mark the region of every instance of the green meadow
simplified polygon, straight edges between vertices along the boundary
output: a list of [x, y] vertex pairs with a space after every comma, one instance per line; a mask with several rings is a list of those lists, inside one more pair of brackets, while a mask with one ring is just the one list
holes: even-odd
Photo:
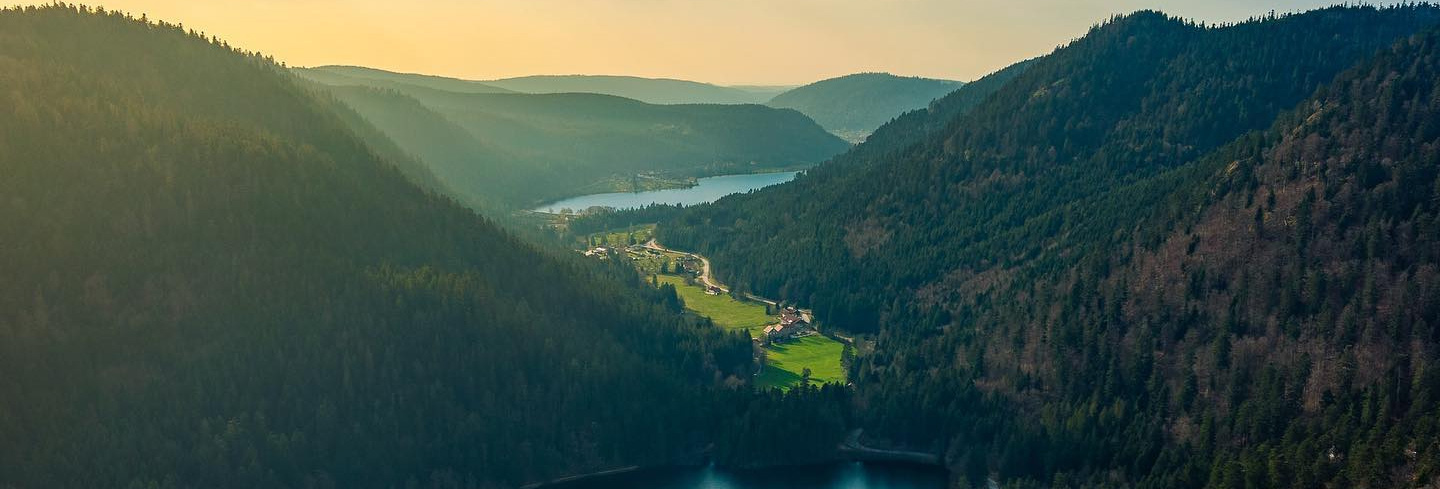
[[844, 346], [842, 342], [817, 334], [801, 338], [789, 340], [764, 347], [767, 360], [755, 383], [759, 388], [776, 388], [787, 389], [799, 384], [805, 369], [809, 368], [811, 372], [811, 383], [816, 384], [845, 381], [845, 375], [840, 360]]
[[764, 304], [753, 302], [736, 300], [727, 294], [709, 295], [702, 286], [686, 284], [684, 277], [673, 275], [659, 275], [657, 281], [674, 285], [679, 295], [689, 309], [699, 314], [709, 317], [718, 326], [728, 329], [749, 329], [753, 337], [758, 337], [765, 325], [774, 323], [778, 320], [774, 316], [768, 315]]
[[[817, 334], [801, 338], [781, 342], [764, 347], [767, 361], [755, 382], [756, 387], [787, 389], [800, 384], [805, 368], [811, 370], [811, 383], [844, 382], [845, 376], [840, 360], [844, 344], [825, 336]], [[715, 296], [706, 294], [702, 286], [686, 284], [684, 277], [673, 275], [660, 275], [656, 278], [661, 283], [673, 284], [689, 310], [708, 317], [718, 326], [730, 329], [748, 329], [754, 337], [760, 337], [763, 327], [776, 321], [776, 316], [766, 315], [764, 304], [748, 301], [739, 301], [725, 294]]]

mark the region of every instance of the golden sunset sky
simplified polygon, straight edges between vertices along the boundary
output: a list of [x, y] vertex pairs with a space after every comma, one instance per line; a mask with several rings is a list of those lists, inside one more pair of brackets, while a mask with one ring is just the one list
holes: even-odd
[[1149, 8], [1206, 21], [1233, 21], [1274, 10], [1283, 12], [1329, 5], [1331, 1], [1180, 0], [483, 0], [108, 0], [90, 3], [172, 22], [219, 36], [244, 49], [261, 51], [294, 66], [346, 64], [474, 79], [488, 79], [536, 74], [614, 74], [688, 79], [723, 84], [800, 84], [859, 71], [886, 71], [898, 74], [969, 80], [1021, 59], [1046, 53], [1058, 45], [1084, 34], [1089, 26], [1114, 14]]

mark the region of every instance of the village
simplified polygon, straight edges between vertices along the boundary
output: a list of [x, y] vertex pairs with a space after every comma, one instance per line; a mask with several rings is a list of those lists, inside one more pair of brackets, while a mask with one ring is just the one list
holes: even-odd
[[815, 323], [813, 312], [799, 307], [747, 293], [736, 293], [713, 278], [708, 260], [699, 255], [668, 249], [654, 241], [651, 227], [609, 233], [588, 239], [589, 248], [580, 251], [585, 256], [600, 260], [622, 259], [632, 263], [656, 285], [671, 284], [688, 310], [711, 319], [717, 326], [727, 329], [748, 331], [756, 345], [757, 370], [755, 384], [763, 388], [787, 389], [803, 383], [846, 382], [842, 359], [850, 346], [845, 338], [825, 335]]
[[[586, 256], [604, 260], [622, 253], [632, 260], [642, 260], [665, 259], [667, 254], [671, 255], [669, 262], [674, 263], [673, 270], [662, 263], [660, 273], [688, 276], [695, 279], [702, 286], [706, 295], [719, 297], [729, 291], [709, 280], [703, 259], [693, 254], [672, 252], [652, 243], [628, 245], [621, 251], [617, 248], [598, 246], [582, 252]], [[758, 341], [770, 342], [818, 334], [812, 326], [813, 318], [812, 312], [799, 309], [792, 305], [781, 308], [779, 312], [779, 321], [765, 326], [760, 337], [754, 338]], [[764, 303], [768, 306], [775, 306], [777, 302], [753, 296], [748, 299]]]

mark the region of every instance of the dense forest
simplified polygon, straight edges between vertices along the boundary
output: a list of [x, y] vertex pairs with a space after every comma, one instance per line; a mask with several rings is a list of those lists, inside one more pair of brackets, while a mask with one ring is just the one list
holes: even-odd
[[445, 197], [411, 184], [401, 163], [381, 157], [388, 151], [363, 143], [340, 105], [263, 56], [241, 52], [203, 34], [103, 10], [60, 5], [0, 10], [0, 237], [0, 483], [0, 487], [509, 487], [589, 470], [662, 462], [700, 450], [715, 436], [710, 409], [716, 396], [747, 398], [722, 386], [741, 384], [751, 371], [749, 340], [682, 317], [673, 290], [649, 288], [627, 267], [598, 264], [527, 244]]
[[876, 129], [902, 113], [924, 107], [931, 102], [963, 86], [963, 82], [915, 77], [903, 77], [885, 73], [860, 73], [820, 81], [784, 92], [767, 102], [768, 106], [795, 109], [809, 116], [826, 129], [852, 141], [862, 140]]
[[850, 146], [798, 112], [755, 105], [653, 105], [621, 97], [589, 93], [525, 94], [483, 92], [472, 83], [417, 75], [355, 76], [355, 70], [309, 69], [295, 72], [328, 88], [401, 147], [429, 166], [434, 173], [465, 202], [487, 201], [499, 206], [524, 207], [579, 194], [608, 192], [616, 179], [629, 182], [641, 173], [666, 179], [807, 167], [844, 151]]
[[1211, 488], [1418, 487], [1440, 481], [1440, 375], [1433, 366], [1440, 354], [1440, 64], [1440, 9], [1425, 4], [1382, 8], [1340, 7], [1219, 26], [1199, 25], [1147, 11], [1116, 18], [1028, 66], [995, 91], [943, 124], [914, 112], [927, 136], [915, 142], [916, 131], [881, 131], [857, 149], [786, 184], [687, 210], [655, 209], [661, 242], [712, 257], [722, 281], [813, 306], [824, 321], [868, 336], [875, 346], [851, 365], [856, 422], [874, 441], [940, 451], [963, 485], [993, 478], [1008, 486]]
[[[508, 205], [534, 198], [536, 185], [516, 186], [513, 181], [528, 176], [540, 181], [557, 181], [556, 175], [539, 168], [527, 168], [523, 159], [504, 150], [485, 143], [471, 132], [426, 107], [413, 98], [396, 91], [364, 86], [334, 86], [327, 89], [335, 99], [362, 116], [346, 121], [359, 134], [366, 128], [375, 128], [375, 133], [364, 139], [375, 147], [392, 140], [402, 153], [421, 163], [443, 182], [444, 189], [461, 201], [474, 207], [493, 210], [492, 214], [502, 215]], [[539, 191], [540, 196], [550, 194], [546, 191]]]

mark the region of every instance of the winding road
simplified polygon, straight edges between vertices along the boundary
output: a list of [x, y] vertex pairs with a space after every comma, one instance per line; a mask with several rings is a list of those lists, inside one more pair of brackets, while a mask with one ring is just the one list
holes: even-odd
[[[665, 253], [679, 254], [699, 259], [702, 264], [701, 274], [698, 278], [701, 283], [709, 287], [714, 287], [728, 294], [730, 289], [714, 279], [710, 260], [704, 256], [694, 253], [670, 249], [659, 244], [654, 238], [641, 245], [648, 249]], [[779, 303], [774, 300], [752, 294], [747, 292], [744, 297], [749, 300], [768, 304], [779, 310]], [[837, 333], [831, 332], [826, 335], [848, 344], [855, 345], [854, 338], [841, 335]], [[809, 309], [799, 309], [800, 315], [810, 324], [815, 324], [813, 311]]]
[[914, 451], [878, 449], [866, 446], [860, 441], [864, 429], [856, 429], [851, 431], [845, 439], [837, 448], [841, 453], [860, 460], [901, 461], [930, 465], [943, 466], [943, 462], [939, 456], [933, 453]]
[[[644, 248], [667, 253], [675, 253], [695, 258], [700, 260], [702, 264], [701, 274], [698, 278], [700, 282], [708, 287], [713, 287], [726, 293], [730, 293], [730, 289], [714, 279], [710, 259], [698, 254], [670, 249], [659, 244], [654, 238], [642, 245]], [[746, 293], [744, 295], [746, 299], [769, 304], [778, 307], [778, 302], [770, 299]]]

